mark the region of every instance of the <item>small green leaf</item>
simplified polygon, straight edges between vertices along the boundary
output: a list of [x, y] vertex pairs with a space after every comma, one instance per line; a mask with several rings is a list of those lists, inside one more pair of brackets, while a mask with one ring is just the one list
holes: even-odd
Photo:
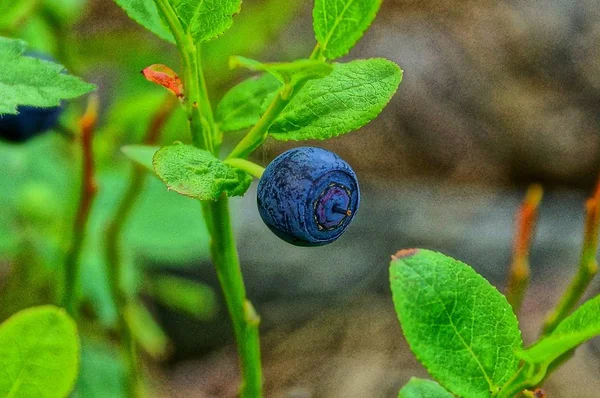
[[390, 280], [395, 308], [405, 336], [413, 352], [434, 378], [450, 391], [461, 397], [478, 398], [491, 397], [516, 373], [519, 359], [514, 352], [522, 347], [522, 341], [516, 317], [504, 296], [466, 264], [436, 252], [420, 249], [399, 251], [393, 258], [390, 269]]
[[165, 333], [149, 311], [141, 304], [136, 302], [129, 304], [125, 310], [125, 315], [126, 321], [130, 328], [134, 337], [140, 344], [143, 349], [154, 358], [161, 358], [166, 354], [169, 342], [169, 340]]
[[224, 33], [233, 23], [233, 16], [239, 12], [241, 7], [241, 0], [170, 0], [184, 30], [193, 37], [196, 42], [201, 42], [211, 40]]
[[44, 306], [26, 309], [12, 316], [0, 326], [0, 389], [0, 397], [35, 397], [42, 396], [50, 398], [62, 398], [67, 396], [72, 389], [77, 376], [79, 351], [79, 342], [75, 322], [68, 316], [64, 310], [51, 306]]
[[143, 26], [147, 29], [161, 38], [172, 43], [175, 43], [173, 36], [162, 20], [154, 0], [114, 0], [127, 14], [131, 18]]
[[17, 114], [17, 106], [24, 105], [38, 107], [52, 107], [60, 105], [60, 100], [78, 97], [93, 90], [94, 86], [84, 82], [77, 77], [62, 73], [64, 69], [61, 65], [31, 57], [22, 55], [25, 49], [25, 43], [17, 40], [0, 37], [0, 114]]
[[401, 390], [399, 393], [398, 398], [453, 398], [453, 395], [443, 388], [437, 382], [413, 377]]
[[261, 116], [263, 103], [269, 95], [278, 91], [281, 87], [281, 83], [275, 78], [269, 74], [258, 77], [252, 77], [235, 86], [227, 92], [217, 107], [215, 116], [221, 131], [235, 131], [250, 127], [257, 123]]
[[585, 303], [569, 316], [563, 320], [551, 334], [532, 346], [517, 354], [528, 363], [539, 364], [549, 364], [556, 359], [575, 348], [586, 341], [596, 336], [600, 335], [600, 296], [596, 296]]
[[328, 59], [334, 59], [346, 55], [372, 23], [380, 7], [382, 0], [315, 0], [315, 4], [313, 10], [313, 24], [316, 37], [320, 47], [321, 54]]
[[303, 59], [287, 63], [262, 63], [258, 61], [239, 56], [234, 56], [230, 58], [230, 68], [244, 67], [251, 70], [258, 71], [266, 71], [278, 79], [281, 83], [293, 85], [313, 79], [322, 78], [330, 74], [334, 68], [331, 65], [323, 61]]
[[324, 78], [310, 81], [297, 93], [268, 131], [275, 139], [285, 141], [290, 140], [327, 139], [341, 135], [360, 128], [378, 116], [396, 91], [402, 78], [402, 72], [396, 64], [384, 59], [371, 59], [335, 64], [332, 73]]
[[133, 145], [129, 145], [121, 148], [121, 151], [130, 159], [143, 167], [154, 174], [153, 161], [153, 157], [156, 152], [161, 148], [157, 146]]
[[188, 145], [176, 144], [171, 146], [164, 147], [157, 151], [153, 159], [154, 170], [169, 189], [186, 196], [201, 200], [218, 200], [224, 194], [230, 197], [243, 195], [251, 184], [253, 178], [248, 173], [227, 164], [214, 157], [210, 152]]
[[217, 299], [215, 293], [209, 286], [181, 278], [167, 275], [161, 275], [152, 278], [152, 281], [147, 288], [148, 293], [152, 295], [158, 302], [170, 308], [201, 320], [209, 320], [216, 314], [217, 306]]

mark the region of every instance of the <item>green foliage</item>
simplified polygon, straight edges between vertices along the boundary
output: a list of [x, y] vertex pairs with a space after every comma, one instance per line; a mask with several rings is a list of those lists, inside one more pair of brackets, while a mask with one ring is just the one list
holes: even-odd
[[123, 8], [130, 18], [131, 18], [159, 37], [172, 43], [174, 43], [174, 39], [171, 33], [165, 25], [160, 16], [154, 0], [114, 0], [121, 8]]
[[130, 159], [136, 163], [142, 166], [147, 170], [154, 173], [153, 163], [152, 163], [154, 154], [161, 148], [157, 146], [133, 145], [129, 145], [121, 148], [122, 152]]
[[94, 86], [84, 82], [76, 77], [61, 73], [64, 67], [54, 63], [22, 55], [25, 50], [25, 43], [19, 40], [0, 37], [0, 113], [17, 114], [17, 106], [26, 105], [40, 107], [51, 107], [60, 105], [60, 100], [73, 98], [92, 91]]
[[250, 127], [257, 123], [260, 118], [263, 104], [268, 96], [279, 90], [282, 86], [280, 82], [270, 74], [266, 74], [262, 76], [250, 78], [235, 86], [225, 94], [223, 98], [217, 106], [215, 118], [219, 126], [222, 131], [235, 131]]
[[207, 41], [213, 39], [222, 34], [233, 25], [233, 16], [239, 12], [241, 7], [241, 0], [169, 0], [173, 7], [182, 26], [186, 33], [192, 36], [196, 42]]
[[108, 345], [105, 341], [97, 341], [91, 338], [82, 338], [81, 362], [80, 373], [72, 397], [75, 398], [125, 398], [125, 370], [120, 358], [117, 348], [112, 345]]
[[6, 397], [33, 397], [42, 395], [49, 398], [62, 398], [68, 395], [74, 385], [78, 369], [79, 342], [75, 322], [61, 309], [51, 306], [45, 306], [26, 309], [16, 314], [3, 323], [0, 327], [0, 365], [3, 375], [0, 379], [0, 395]]
[[292, 87], [298, 84], [309, 80], [322, 78], [330, 74], [334, 68], [331, 65], [323, 61], [303, 59], [287, 63], [263, 63], [248, 58], [237, 56], [230, 58], [230, 68], [243, 67], [256, 71], [264, 71], [269, 73], [278, 79], [282, 83], [291, 85]]
[[315, 0], [313, 12], [313, 22], [315, 34], [320, 48], [321, 54], [328, 59], [334, 59], [346, 55], [361, 37], [368, 28], [374, 19], [380, 7], [382, 0]]
[[275, 139], [285, 141], [289, 140], [328, 139], [358, 129], [377, 117], [395, 93], [402, 79], [402, 72], [396, 64], [384, 59], [371, 59], [334, 64], [333, 72], [325, 78], [309, 81], [284, 110], [268, 131]]
[[519, 354], [522, 359], [529, 363], [543, 366], [549, 366], [552, 362], [570, 351], [589, 339], [600, 335], [600, 295], [586, 302], [568, 317], [563, 320], [551, 334]]
[[168, 338], [162, 329], [157, 323], [152, 315], [141, 303], [133, 302], [125, 309], [125, 318], [135, 339], [148, 354], [155, 358], [160, 358], [164, 356], [167, 350], [169, 342]]
[[522, 347], [522, 341], [516, 317], [504, 296], [466, 264], [432, 251], [417, 249], [398, 253], [390, 268], [390, 280], [395, 308], [406, 338], [413, 352], [433, 376], [445, 387], [456, 395], [476, 398], [493, 396], [516, 373], [519, 360], [515, 352]]
[[454, 396], [434, 381], [416, 378], [413, 377], [401, 390], [399, 393], [398, 398], [451, 398]]
[[248, 173], [227, 164], [214, 157], [210, 152], [188, 145], [176, 144], [171, 146], [163, 147], [155, 154], [153, 160], [154, 170], [167, 186], [171, 190], [189, 197], [201, 200], [217, 200], [224, 194], [229, 197], [243, 195], [250, 185], [252, 178]]
[[215, 315], [218, 307], [216, 296], [214, 292], [209, 286], [177, 277], [164, 275], [154, 277], [146, 290], [158, 302], [170, 308], [198, 319], [203, 320], [209, 320]]

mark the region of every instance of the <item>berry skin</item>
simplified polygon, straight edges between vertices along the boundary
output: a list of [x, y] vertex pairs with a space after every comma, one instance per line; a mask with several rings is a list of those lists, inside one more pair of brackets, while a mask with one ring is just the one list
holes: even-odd
[[49, 108], [37, 108], [25, 106], [20, 106], [18, 109], [19, 115], [0, 115], [0, 139], [6, 141], [14, 143], [20, 143], [25, 142], [37, 135], [41, 134], [53, 128], [57, 123], [62, 111], [62, 106]]
[[[34, 137], [50, 130], [56, 125], [63, 110], [63, 105], [55, 107], [47, 108], [38, 108], [27, 106], [21, 106], [17, 108], [18, 114], [14, 115], [10, 114], [0, 115], [0, 140], [15, 143], [22, 143], [27, 141]], [[52, 58], [44, 54], [30, 52], [26, 55], [32, 57], [48, 61], [53, 61]]]
[[258, 184], [257, 201], [259, 212], [266, 225], [281, 239], [298, 246], [317, 246], [331, 243], [341, 236], [352, 220], [359, 206], [360, 196], [357, 178], [350, 166], [337, 155], [324, 149], [313, 147], [300, 147], [285, 152], [277, 157], [267, 166], [263, 175]]

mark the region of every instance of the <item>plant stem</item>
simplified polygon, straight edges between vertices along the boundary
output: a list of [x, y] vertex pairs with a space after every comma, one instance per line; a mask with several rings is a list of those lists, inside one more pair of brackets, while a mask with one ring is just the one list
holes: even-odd
[[82, 180], [80, 201], [73, 226], [72, 241], [65, 260], [65, 281], [63, 301], [64, 306], [72, 317], [77, 318], [79, 295], [78, 287], [80, 266], [79, 260], [85, 237], [85, 233], [94, 199], [95, 199], [97, 191], [97, 186], [95, 180], [95, 173], [93, 151], [93, 137], [97, 119], [98, 97], [91, 95], [86, 112], [80, 121], [81, 135], [82, 159]]
[[[203, 212], [211, 237], [211, 253], [233, 323], [241, 365], [242, 381], [240, 395], [245, 398], [262, 397], [262, 376], [258, 330], [259, 319], [250, 303], [247, 299], [232, 229], [227, 198], [223, 198], [216, 202], [202, 202]], [[216, 155], [219, 144], [219, 132], [214, 122], [211, 105], [208, 96], [201, 63], [201, 48], [194, 45], [193, 38], [184, 31], [171, 5], [168, 0], [154, 0], [175, 38], [182, 60], [185, 86], [186, 106], [193, 142], [196, 147], [207, 150]], [[264, 127], [264, 137], [261, 142], [266, 138], [266, 131], [277, 115], [268, 111], [271, 121]], [[275, 101], [283, 100], [280, 93]]]
[[512, 306], [515, 313], [519, 312], [521, 305], [529, 284], [530, 275], [529, 258], [530, 248], [532, 243], [537, 221], [538, 209], [543, 193], [542, 186], [535, 184], [529, 187], [525, 198], [517, 214], [516, 225], [517, 223], [514, 245], [513, 256], [513, 260], [510, 271], [507, 292], [507, 300]]
[[266, 111], [258, 122], [242, 140], [238, 144], [227, 157], [227, 159], [236, 158], [245, 158], [262, 144], [268, 136], [268, 130], [280, 114], [290, 102], [293, 97], [293, 93], [299, 91], [302, 87], [297, 87], [293, 90], [291, 86], [286, 85], [276, 96]]
[[[214, 152], [212, 141], [212, 134], [209, 127], [214, 124], [212, 117], [212, 113], [209, 103], [208, 110], [203, 102], [209, 99], [201, 94], [206, 94], [206, 87], [200, 65], [198, 61], [200, 57], [193, 40], [183, 29], [174, 10], [168, 0], [154, 0], [157, 7], [165, 19], [175, 39], [182, 61], [182, 65], [184, 76], [184, 89], [186, 113], [189, 121], [193, 144], [197, 147]], [[201, 114], [203, 112], [210, 111], [210, 116]]]
[[203, 209], [207, 219], [207, 225], [211, 234], [211, 254], [216, 267], [217, 273], [233, 323], [240, 361], [241, 372], [243, 377], [239, 395], [243, 398], [253, 398], [262, 396], [262, 375], [260, 354], [259, 333], [258, 327], [260, 320], [251, 303], [247, 299], [229, 213], [228, 199], [224, 197], [215, 202], [203, 202]]
[[224, 162], [232, 166], [243, 170], [254, 176], [255, 178], [260, 179], [265, 171], [265, 168], [257, 164], [247, 160], [238, 158], [232, 158], [230, 159], [226, 159]]
[[582, 251], [579, 268], [577, 273], [564, 293], [556, 307], [546, 320], [543, 329], [543, 336], [550, 334], [560, 323], [575, 307], [585, 292], [598, 270], [598, 265], [596, 261], [596, 254], [598, 246], [598, 228], [600, 220], [600, 179], [593, 196], [586, 201], [586, 218]]
[[[111, 293], [115, 304], [121, 336], [122, 351], [124, 362], [127, 366], [126, 380], [128, 396], [133, 398], [142, 396], [137, 355], [137, 349], [133, 335], [126, 319], [126, 311], [129, 301], [129, 297], [122, 285], [123, 280], [124, 268], [119, 244], [122, 239], [123, 230], [142, 191], [147, 175], [146, 169], [138, 165], [133, 165], [127, 189], [112, 220], [108, 226], [106, 234], [106, 256]], [[144, 145], [153, 145], [158, 142], [162, 128], [174, 110], [176, 102], [174, 96], [169, 95], [152, 118], [143, 141]]]

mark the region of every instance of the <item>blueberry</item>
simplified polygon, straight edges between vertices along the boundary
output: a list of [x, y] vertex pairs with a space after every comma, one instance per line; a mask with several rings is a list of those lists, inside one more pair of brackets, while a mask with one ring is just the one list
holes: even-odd
[[[19, 115], [0, 115], [0, 140], [16, 143], [21, 143], [27, 141], [35, 136], [51, 130], [57, 123], [63, 109], [63, 105], [55, 107], [47, 108], [38, 108], [27, 106], [19, 106], [17, 109]], [[47, 55], [35, 53], [28, 53], [27, 55], [41, 59], [52, 61]]]
[[300, 147], [285, 152], [273, 160], [267, 167], [258, 185], [257, 202], [260, 215], [267, 226], [280, 238], [292, 244], [300, 246], [316, 246], [328, 244], [339, 238], [349, 225], [359, 206], [360, 194], [356, 175], [349, 165], [337, 155], [324, 149], [313, 147]]

